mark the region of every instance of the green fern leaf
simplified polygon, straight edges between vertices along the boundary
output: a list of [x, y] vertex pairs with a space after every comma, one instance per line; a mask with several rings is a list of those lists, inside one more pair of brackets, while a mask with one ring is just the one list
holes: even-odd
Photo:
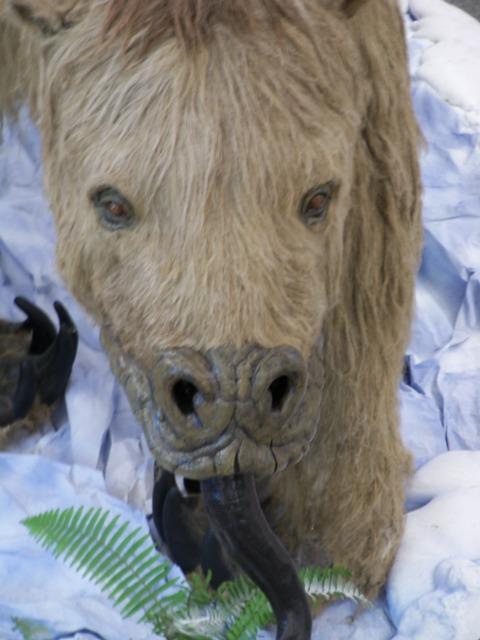
[[[76, 510], [70, 508], [62, 511], [58, 509], [25, 519], [23, 523], [35, 539], [45, 548], [49, 549], [57, 557], [69, 558], [73, 567], [84, 571], [84, 575], [91, 575], [117, 604], [125, 603], [122, 612], [125, 617], [141, 612], [146, 620], [152, 620], [155, 615], [155, 623], [161, 626], [170, 625], [174, 607], [167, 617], [165, 613], [165, 602], [160, 602], [166, 590], [178, 587], [176, 579], [167, 579], [172, 565], [166, 561], [161, 561], [144, 529], [137, 528], [130, 532], [128, 523], [118, 524], [118, 517], [112, 517], [107, 510], [92, 508], [85, 512], [81, 508]], [[177, 602], [186, 600], [183, 596]], [[139, 557], [144, 561], [139, 563]]]
[[[274, 621], [271, 605], [264, 594], [249, 578], [244, 576], [223, 584], [217, 592], [210, 589], [210, 577], [193, 576], [190, 590], [175, 579], [169, 579], [171, 564], [167, 561], [161, 561], [148, 535], [139, 527], [130, 532], [128, 522], [121, 524], [117, 515], [113, 517], [105, 510], [91, 508], [87, 510], [70, 508], [65, 510], [53, 510], [23, 520], [32, 537], [57, 557], [61, 557], [96, 583], [109, 595], [125, 617], [139, 614], [141, 622], [152, 623], [155, 632], [171, 640], [254, 640], [261, 629]], [[363, 604], [369, 603], [351, 581], [351, 574], [343, 568], [322, 569], [314, 567], [300, 570], [300, 575], [307, 594], [313, 601], [348, 598]]]

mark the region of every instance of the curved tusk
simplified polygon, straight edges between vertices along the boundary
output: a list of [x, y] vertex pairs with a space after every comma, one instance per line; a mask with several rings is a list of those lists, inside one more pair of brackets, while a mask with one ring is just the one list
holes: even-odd
[[169, 492], [175, 485], [174, 475], [171, 473], [166, 471], [162, 471], [159, 479], [154, 484], [152, 499], [152, 514], [154, 523], [158, 533], [163, 542], [166, 543], [166, 535], [163, 524], [163, 514], [166, 498]]
[[214, 533], [227, 552], [264, 592], [271, 604], [277, 620], [277, 640], [310, 640], [312, 622], [306, 595], [290, 555], [271, 529], [263, 513], [258, 500], [254, 477], [251, 473], [232, 476], [211, 478], [200, 482], [206, 510]]
[[200, 562], [201, 556], [201, 545], [196, 539], [192, 532], [185, 514], [185, 501], [176, 487], [174, 485], [166, 494], [163, 506], [162, 523], [162, 527], [166, 542], [173, 560], [180, 567], [184, 573], [188, 574], [196, 569]]
[[221, 546], [212, 530], [209, 528], [205, 535], [202, 545], [201, 552], [201, 565], [204, 576], [211, 572], [211, 580], [210, 584], [213, 589], [218, 589], [222, 583], [233, 579], [231, 572], [225, 561], [223, 552]]

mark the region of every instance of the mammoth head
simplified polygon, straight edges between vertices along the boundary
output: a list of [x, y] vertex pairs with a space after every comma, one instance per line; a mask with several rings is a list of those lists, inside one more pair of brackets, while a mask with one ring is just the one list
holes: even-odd
[[[29, 58], [27, 75], [43, 135], [46, 185], [58, 226], [58, 262], [67, 284], [100, 324], [105, 347], [143, 427], [156, 460], [165, 469], [202, 482], [213, 527], [226, 547], [238, 550], [237, 558], [270, 596], [278, 616], [299, 582], [265, 577], [267, 569], [279, 565], [290, 578], [295, 572], [252, 504], [252, 484], [242, 485], [243, 479], [273, 474], [302, 459], [319, 430], [326, 392], [340, 405], [333, 380], [365, 366], [361, 357], [376, 341], [398, 346], [409, 318], [407, 312], [390, 322], [390, 310], [408, 307], [411, 288], [396, 276], [401, 271], [412, 273], [416, 250], [401, 250], [411, 241], [418, 196], [416, 169], [416, 130], [410, 109], [401, 22], [392, 0], [308, 0], [292, 3], [281, 0], [144, 0], [71, 1], [9, 0], [9, 8], [37, 45], [38, 55]], [[297, 613], [304, 621], [302, 636], [286, 621], [282, 638], [308, 638], [305, 600]], [[245, 550], [243, 528], [248, 519], [268, 543], [252, 537]], [[381, 28], [383, 19], [392, 22], [387, 37]], [[387, 50], [401, 71], [385, 62]]]
[[337, 303], [342, 264], [344, 227], [351, 208], [356, 156], [366, 109], [365, 69], [342, 2], [305, 2], [307, 16], [277, 0], [223, 3], [161, 0], [139, 3], [126, 0], [101, 4], [91, 1], [10, 0], [11, 11], [43, 40], [43, 62], [39, 114], [44, 137], [46, 182], [58, 226], [58, 261], [68, 284], [101, 325], [105, 343], [115, 369], [145, 430], [155, 458], [163, 467], [197, 479], [246, 471], [269, 475], [302, 458], [316, 432], [320, 400], [322, 329], [327, 312]]

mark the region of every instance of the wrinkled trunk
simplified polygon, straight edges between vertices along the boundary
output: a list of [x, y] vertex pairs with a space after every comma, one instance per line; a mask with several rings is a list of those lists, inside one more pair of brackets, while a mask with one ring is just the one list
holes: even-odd
[[213, 530], [227, 552], [264, 592], [271, 604], [277, 620], [277, 640], [309, 640], [311, 636], [311, 616], [305, 592], [300, 582], [293, 562], [287, 551], [272, 531], [261, 509], [257, 495], [254, 477], [251, 473], [224, 477], [215, 477], [201, 482], [201, 488], [206, 510]]

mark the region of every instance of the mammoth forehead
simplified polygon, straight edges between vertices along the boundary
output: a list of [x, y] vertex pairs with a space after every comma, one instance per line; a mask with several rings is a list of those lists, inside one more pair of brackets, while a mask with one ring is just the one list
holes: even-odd
[[75, 157], [95, 175], [140, 177], [142, 191], [153, 195], [174, 172], [177, 183], [195, 176], [208, 188], [233, 178], [237, 184], [298, 182], [299, 175], [317, 175], [319, 166], [327, 179], [340, 170], [344, 158], [351, 156], [351, 145], [362, 118], [355, 89], [359, 73], [354, 60], [347, 64], [343, 56], [332, 64], [332, 55], [319, 60], [318, 51], [307, 48], [301, 55], [291, 55], [300, 44], [285, 39], [283, 49], [268, 42], [248, 46], [227, 38], [229, 43], [220, 41], [189, 55], [172, 38], [145, 59], [129, 66], [121, 55], [110, 55], [103, 60], [87, 56], [82, 58], [82, 66], [67, 67], [69, 75], [62, 83], [63, 96], [59, 110], [65, 150], [75, 146]]

